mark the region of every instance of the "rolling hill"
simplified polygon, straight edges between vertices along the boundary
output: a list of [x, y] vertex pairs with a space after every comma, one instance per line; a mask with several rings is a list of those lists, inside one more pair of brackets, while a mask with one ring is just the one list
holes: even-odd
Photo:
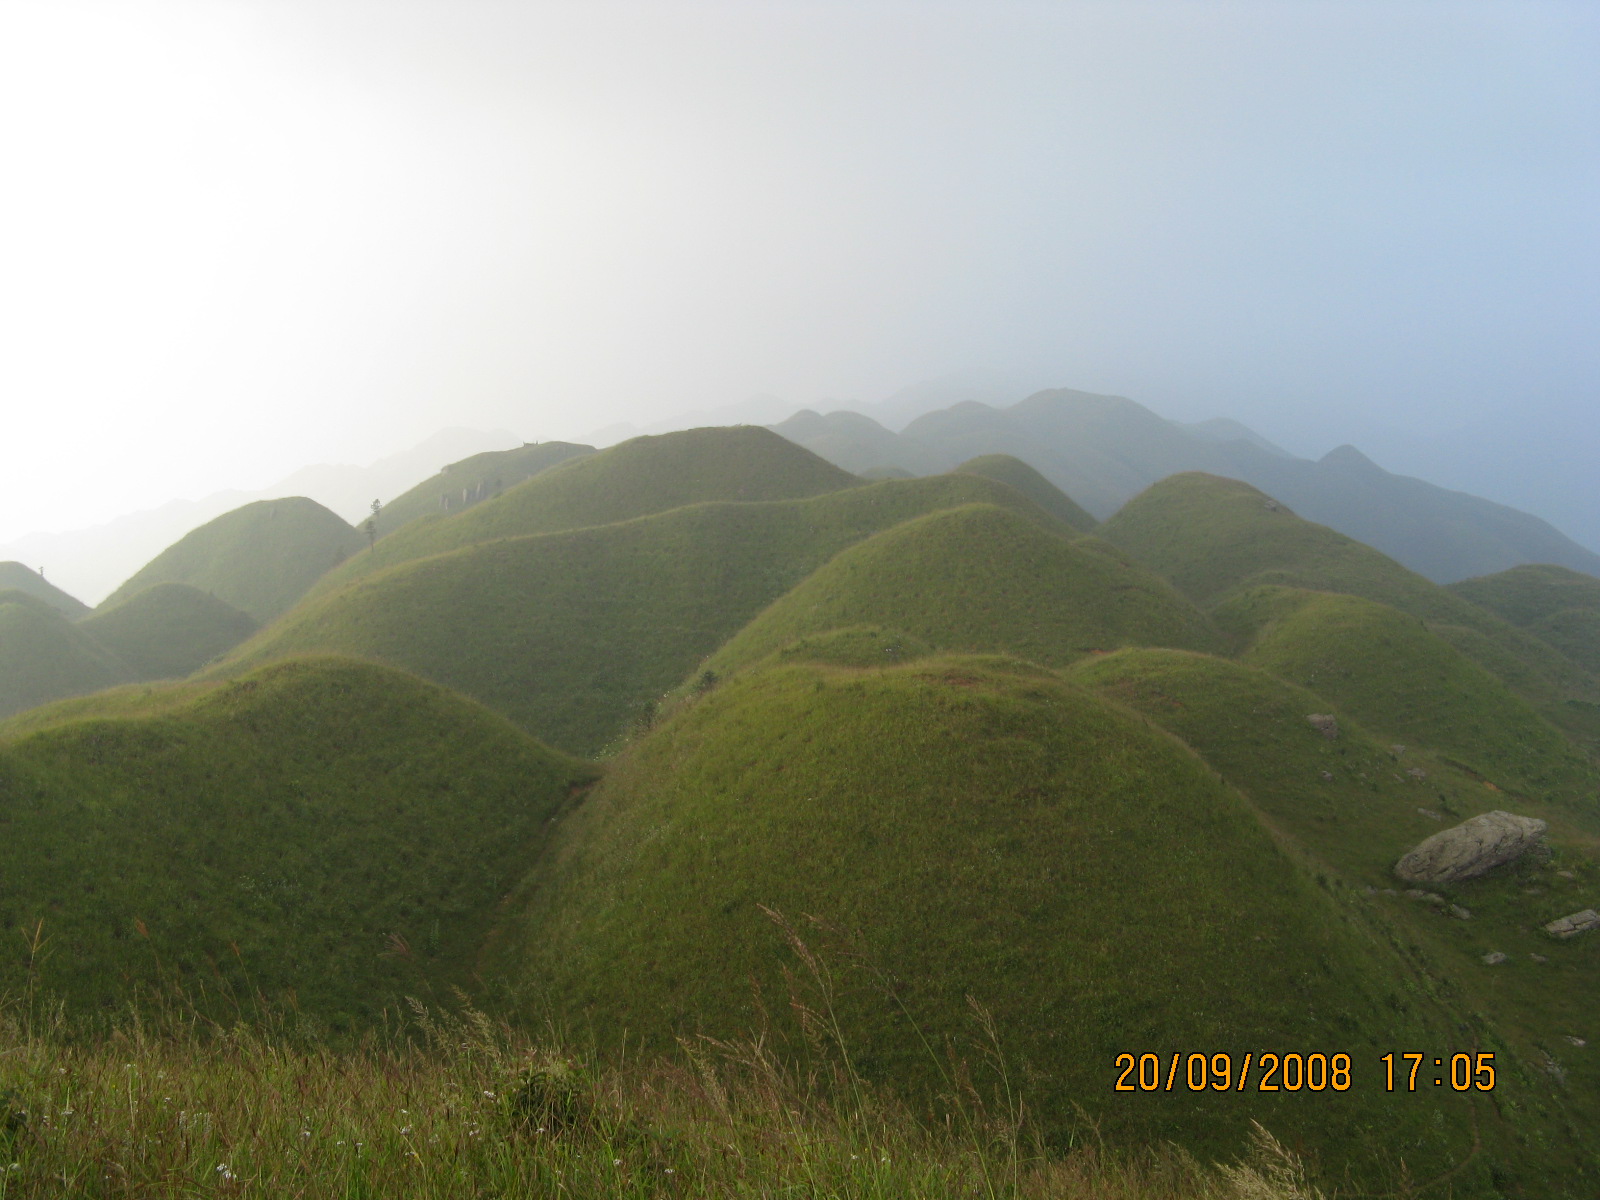
[[80, 622], [78, 627], [112, 652], [129, 668], [134, 679], [141, 681], [185, 677], [244, 640], [258, 628], [256, 622], [233, 606], [188, 584], [168, 582], [152, 586]]
[[160, 554], [112, 593], [97, 611], [106, 611], [156, 583], [181, 582], [212, 594], [263, 624], [290, 608], [321, 575], [366, 545], [366, 539], [343, 520], [313, 501], [301, 497], [256, 502], [231, 511], [195, 529]]
[[1089, 539], [1069, 542], [1013, 511], [990, 505], [968, 505], [903, 522], [837, 554], [732, 637], [706, 664], [715, 674], [726, 674], [809, 634], [856, 626], [889, 627], [943, 650], [1010, 653], [1046, 665], [1060, 665], [1083, 656], [1130, 644], [1216, 649], [1222, 641], [1204, 616], [1169, 584]]
[[[114, 1011], [140, 991], [173, 999], [179, 989], [205, 1017], [229, 1021], [259, 1004], [288, 1005], [311, 1027], [346, 1033], [374, 1026], [384, 1006], [469, 980], [499, 897], [537, 853], [549, 819], [589, 774], [466, 700], [400, 673], [371, 665], [324, 659], [280, 664], [220, 685], [112, 698], [99, 717], [92, 701], [31, 715], [26, 729], [0, 739], [0, 928], [37, 935], [45, 952], [33, 958], [31, 984], [64, 1001], [78, 1018]], [[0, 955], [0, 992], [18, 993], [30, 981], [28, 953]]]
[[404, 562], [499, 539], [604, 525], [709, 501], [752, 502], [806, 498], [862, 484], [860, 480], [759, 426], [699, 429], [633, 439], [598, 453], [572, 456], [499, 495], [456, 514], [412, 521], [383, 539], [374, 553], [354, 558], [323, 580], [316, 594], [325, 594], [360, 576]]
[[[747, 621], [839, 551], [873, 533], [933, 510], [978, 502], [1013, 508], [1045, 531], [1072, 532], [1005, 485], [971, 474], [859, 485], [802, 500], [704, 503], [603, 526], [495, 540], [396, 565], [310, 599], [210, 671], [215, 676], [296, 653], [342, 653], [385, 661], [460, 690], [507, 716], [548, 743], [571, 753], [597, 755]], [[598, 454], [529, 481], [528, 488], [603, 459]]]
[[[488, 957], [537, 1012], [549, 1011], [605, 1044], [670, 1045], [674, 1036], [759, 1034], [773, 1050], [807, 1056], [807, 1034], [845, 1048], [866, 1078], [920, 1098], [938, 1120], [956, 1057], [984, 1061], [969, 996], [991, 1014], [1016, 1082], [1024, 1079], [1034, 1120], [1057, 1143], [1076, 1135], [1173, 1140], [1206, 1157], [1235, 1153], [1253, 1117], [1319, 1157], [1324, 1167], [1369, 1181], [1391, 1174], [1398, 1155], [1418, 1181], [1455, 1170], [1461, 1195], [1483, 1191], [1488, 1171], [1475, 1152], [1475, 1128], [1499, 1139], [1487, 1105], [1454, 1094], [1393, 1097], [1374, 1084], [1310, 1096], [1175, 1091], [1117, 1094], [1117, 1055], [1199, 1050], [1209, 1053], [1348, 1051], [1366, 1076], [1390, 1044], [1455, 1045], [1455, 1013], [1371, 922], [1366, 903], [1277, 842], [1248, 802], [1170, 735], [1043, 670], [1008, 659], [938, 656], [875, 671], [791, 661], [741, 673], [707, 691], [624, 754], [583, 807], [571, 814], [511, 905], [518, 913]], [[783, 914], [794, 940], [764, 910]]]

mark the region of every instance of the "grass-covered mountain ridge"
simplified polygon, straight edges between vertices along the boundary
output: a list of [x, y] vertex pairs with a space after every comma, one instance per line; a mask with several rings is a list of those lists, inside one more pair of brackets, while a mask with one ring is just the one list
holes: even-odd
[[[115, 603], [74, 615], [35, 584], [0, 594], [0, 828], [0, 995], [50, 996], [87, 1027], [128, 1005], [181, 1004], [209, 1023], [281, 1008], [306, 1038], [359, 1039], [409, 994], [435, 1004], [460, 992], [513, 1026], [564, 1029], [603, 1056], [752, 1043], [802, 1073], [847, 1054], [852, 1079], [939, 1124], [1004, 1074], [1046, 1154], [1097, 1136], [1110, 1145], [1175, 1144], [1209, 1162], [1239, 1156], [1259, 1121], [1306, 1161], [1326, 1194], [1593, 1195], [1598, 1187], [1600, 931], [1556, 938], [1545, 927], [1600, 905], [1599, 580], [1563, 566], [1524, 567], [1445, 588], [1237, 478], [1181, 471], [1136, 494], [1105, 519], [1021, 456], [981, 452], [943, 473], [865, 479], [766, 429], [739, 426], [641, 438], [601, 452], [559, 443], [475, 456], [362, 530], [288, 501], [221, 517], [157, 559]], [[1539, 846], [1474, 878], [1419, 886], [1394, 877], [1394, 864], [1420, 841], [1495, 809], [1545, 822]], [[1493, 1055], [1495, 1086], [1387, 1088], [1383, 1054]], [[1237, 1087], [1244, 1057], [1297, 1055], [1293, 1088]], [[1117, 1091], [1117, 1058], [1150, 1054], [1179, 1081]], [[1336, 1087], [1323, 1069], [1342, 1054], [1352, 1074]]]

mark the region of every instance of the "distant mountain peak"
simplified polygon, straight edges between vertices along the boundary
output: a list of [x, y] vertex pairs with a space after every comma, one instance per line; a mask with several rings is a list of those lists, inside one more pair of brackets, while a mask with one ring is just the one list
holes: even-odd
[[1344, 444], [1330, 451], [1319, 460], [1321, 465], [1349, 469], [1356, 469], [1368, 471], [1383, 471], [1380, 467], [1355, 447], [1349, 444]]

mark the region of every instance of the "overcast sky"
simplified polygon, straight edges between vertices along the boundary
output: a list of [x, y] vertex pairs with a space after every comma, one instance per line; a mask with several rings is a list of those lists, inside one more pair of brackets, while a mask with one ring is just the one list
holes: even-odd
[[265, 485], [312, 461], [369, 463], [450, 424], [509, 429], [534, 441], [772, 394], [799, 405], [879, 400], [903, 385], [957, 371], [991, 370], [1033, 387], [1065, 386], [1124, 394], [1180, 420], [1232, 415], [1301, 455], [1354, 441], [1383, 465], [1535, 510], [1593, 547], [1600, 532], [1600, 5], [1586, 2], [971, 3], [774, 0], [724, 4], [350, 0], [0, 0], [0, 538], [94, 523], [178, 496]]

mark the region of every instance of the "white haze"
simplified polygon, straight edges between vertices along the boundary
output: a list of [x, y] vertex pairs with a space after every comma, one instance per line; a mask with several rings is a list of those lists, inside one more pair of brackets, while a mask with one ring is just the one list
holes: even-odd
[[1590, 546], [1600, 544], [1596, 403], [1600, 369], [1600, 15], [1582, 3], [873, 3], [575, 3], [85, 0], [12, 0], [0, 6], [0, 438], [0, 543], [228, 488], [257, 490], [312, 462], [371, 463], [453, 425], [564, 439], [766, 397], [778, 408], [879, 401], [910, 382], [977, 368], [1017, 383], [1123, 393], [1179, 420], [1231, 415], [1301, 455], [1355, 441], [1385, 466], [1534, 510]]

